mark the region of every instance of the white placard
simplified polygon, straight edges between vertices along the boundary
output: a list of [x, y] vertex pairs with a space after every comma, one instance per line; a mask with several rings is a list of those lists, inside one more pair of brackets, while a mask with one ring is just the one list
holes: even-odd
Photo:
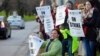
[[45, 17], [49, 17], [47, 16], [51, 15], [51, 10], [50, 6], [44, 6], [40, 7], [36, 7], [36, 10], [39, 17], [42, 23], [43, 23]]
[[29, 46], [30, 56], [37, 56], [38, 53], [40, 48], [44, 41], [39, 38], [40, 37], [30, 35], [29, 38]]
[[40, 18], [42, 22], [43, 24], [44, 22], [44, 26], [43, 27], [45, 28], [45, 32], [48, 33], [53, 29], [54, 29], [54, 27], [53, 18], [52, 18], [50, 6], [44, 6], [40, 7], [36, 7], [37, 13]]
[[53, 21], [52, 16], [51, 16], [44, 18], [44, 25], [45, 31], [46, 33], [50, 33], [54, 28], [54, 24]]
[[64, 23], [65, 17], [66, 13], [65, 15], [65, 11], [66, 7], [64, 6], [59, 6], [58, 8], [57, 6], [56, 18], [56, 26]]
[[82, 26], [82, 15], [80, 10], [68, 10], [68, 22], [70, 30], [71, 35], [74, 36], [81, 37], [85, 37]]

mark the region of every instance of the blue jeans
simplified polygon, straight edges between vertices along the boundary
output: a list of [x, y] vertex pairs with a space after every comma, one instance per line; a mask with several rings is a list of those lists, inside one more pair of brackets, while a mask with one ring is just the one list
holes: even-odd
[[64, 39], [62, 42], [62, 56], [65, 56], [65, 53], [68, 52], [68, 46], [67, 48], [68, 44], [68, 39]]
[[96, 46], [95, 42], [96, 41], [91, 41], [84, 37], [83, 39], [83, 43], [85, 51], [85, 56], [96, 56], [96, 50], [95, 47], [96, 49], [95, 44]]
[[72, 37], [68, 38], [68, 56], [74, 56], [74, 54], [72, 52], [72, 38], [70, 38]]

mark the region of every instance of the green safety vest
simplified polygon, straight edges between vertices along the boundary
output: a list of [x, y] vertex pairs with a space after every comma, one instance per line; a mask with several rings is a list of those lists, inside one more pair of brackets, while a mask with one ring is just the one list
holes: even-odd
[[[78, 37], [74, 36], [72, 36], [73, 41], [72, 42], [72, 53], [76, 52], [78, 49], [79, 44]], [[67, 35], [68, 33], [71, 37], [70, 31], [67, 29], [63, 29], [65, 30], [60, 30], [60, 31], [63, 35], [65, 40], [68, 36]]]
[[60, 31], [62, 34], [65, 40], [66, 38], [67, 40], [67, 36], [68, 37], [66, 33], [67, 33], [66, 29], [62, 30], [62, 28]]

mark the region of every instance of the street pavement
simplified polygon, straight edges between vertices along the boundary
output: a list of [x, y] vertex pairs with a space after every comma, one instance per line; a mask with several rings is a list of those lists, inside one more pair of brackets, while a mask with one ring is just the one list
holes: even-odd
[[21, 30], [23, 29], [16, 29], [12, 30], [12, 33], [11, 38], [4, 40], [0, 40], [0, 56], [28, 56], [29, 55], [28, 44], [28, 36], [34, 32], [38, 32], [39, 28], [38, 26], [40, 25], [35, 21], [30, 21], [32, 22], [26, 22], [25, 27], [26, 25], [25, 29]]

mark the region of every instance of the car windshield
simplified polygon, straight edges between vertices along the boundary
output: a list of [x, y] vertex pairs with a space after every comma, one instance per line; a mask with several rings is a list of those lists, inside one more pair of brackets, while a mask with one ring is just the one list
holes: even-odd
[[10, 16], [9, 15], [8, 20], [21, 20], [21, 16]]

